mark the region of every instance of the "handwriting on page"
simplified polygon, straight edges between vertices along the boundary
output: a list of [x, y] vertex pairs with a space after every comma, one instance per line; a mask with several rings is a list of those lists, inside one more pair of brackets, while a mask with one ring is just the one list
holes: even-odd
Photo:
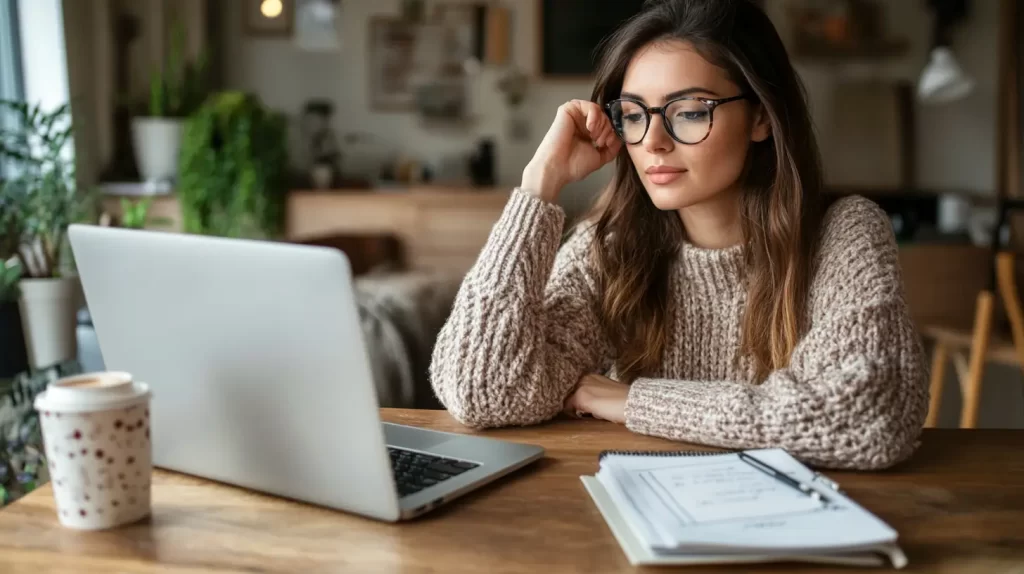
[[696, 523], [776, 515], [807, 511], [820, 508], [821, 504], [815, 500], [740, 461], [736, 460], [692, 464], [642, 471], [640, 476], [685, 523]]

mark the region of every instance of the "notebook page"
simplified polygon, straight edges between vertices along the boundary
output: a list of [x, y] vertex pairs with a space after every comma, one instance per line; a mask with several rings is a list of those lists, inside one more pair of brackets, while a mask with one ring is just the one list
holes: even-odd
[[702, 457], [699, 463], [639, 471], [639, 478], [646, 483], [651, 490], [662, 493], [662, 499], [672, 511], [678, 514], [680, 520], [692, 524], [699, 524], [745, 517], [771, 516], [791, 512], [798, 512], [821, 508], [821, 502], [778, 481], [735, 457]]
[[616, 482], [633, 508], [622, 512], [628, 517], [639, 515], [650, 524], [643, 541], [653, 548], [721, 550], [725, 549], [773, 551], [855, 549], [895, 540], [896, 532], [846, 497], [812, 481], [814, 473], [780, 449], [765, 449], [747, 452], [797, 479], [810, 483], [831, 499], [832, 504], [824, 506], [744, 463], [734, 454], [699, 457], [624, 456], [610, 455], [603, 460], [598, 477], [602, 483]]
[[642, 540], [651, 547], [670, 547], [676, 544], [676, 534], [672, 526], [680, 522], [692, 524], [717, 520], [778, 514], [782, 512], [820, 508], [820, 502], [782, 484], [733, 456], [728, 457], [712, 456], [694, 460], [686, 459], [688, 464], [673, 464], [659, 468], [647, 468], [651, 463], [645, 462], [630, 467], [633, 457], [626, 459], [626, 465], [605, 464], [597, 475], [618, 505], [627, 505], [622, 512]]
[[672, 539], [668, 534], [659, 532], [654, 523], [664, 522], [658, 515], [663, 509], [658, 506], [650, 506], [643, 497], [648, 493], [633, 484], [632, 478], [629, 473], [617, 468], [603, 466], [595, 477], [604, 487], [607, 494], [618, 510], [620, 514], [638, 539], [647, 548], [672, 544]]

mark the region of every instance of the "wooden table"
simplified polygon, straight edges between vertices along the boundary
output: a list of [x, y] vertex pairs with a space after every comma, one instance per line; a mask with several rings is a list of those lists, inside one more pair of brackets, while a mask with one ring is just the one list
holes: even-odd
[[[547, 458], [413, 522], [399, 525], [386, 524], [166, 472], [155, 473], [152, 517], [140, 523], [105, 532], [76, 532], [58, 526], [51, 490], [44, 486], [0, 512], [0, 573], [73, 572], [465, 572], [626, 572], [632, 569], [577, 477], [597, 471], [596, 456], [601, 449], [675, 449], [680, 444], [632, 434], [618, 425], [590, 420], [563, 420], [536, 427], [486, 432], [489, 436], [544, 445], [548, 449]], [[854, 498], [896, 528], [910, 561], [909, 571], [942, 572], [1024, 572], [1024, 430], [925, 430], [922, 447], [911, 461], [883, 473], [829, 472]], [[467, 432], [442, 411], [383, 410], [385, 420], [449, 431]], [[760, 570], [857, 572], [851, 568], [821, 569], [809, 565], [755, 565]]]

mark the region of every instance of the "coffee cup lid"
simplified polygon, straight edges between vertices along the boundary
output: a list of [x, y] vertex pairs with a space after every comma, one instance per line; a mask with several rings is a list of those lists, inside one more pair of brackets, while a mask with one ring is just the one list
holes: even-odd
[[101, 372], [84, 374], [60, 379], [48, 385], [46, 390], [39, 394], [34, 403], [35, 408], [40, 411], [73, 412], [92, 412], [130, 406], [148, 399], [151, 393], [146, 383], [134, 381], [129, 373], [121, 372]]

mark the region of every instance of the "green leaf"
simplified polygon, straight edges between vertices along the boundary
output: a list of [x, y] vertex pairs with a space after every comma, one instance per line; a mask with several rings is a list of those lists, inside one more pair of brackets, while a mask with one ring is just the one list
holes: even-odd
[[182, 213], [182, 226], [187, 232], [240, 237], [276, 237], [283, 227], [284, 175], [287, 169], [287, 155], [284, 150], [286, 136], [284, 123], [263, 107], [257, 98], [241, 92], [223, 92], [208, 98], [186, 123], [181, 153], [177, 191]]
[[11, 301], [17, 299], [18, 295], [18, 282], [21, 276], [21, 270], [19, 262], [15, 259], [8, 261], [0, 260], [0, 302], [5, 301]]
[[10, 161], [16, 166], [17, 176], [0, 183], [0, 260], [5, 260], [18, 251], [18, 246], [24, 244], [41, 244], [45, 250], [41, 269], [34, 266], [22, 266], [22, 273], [43, 277], [54, 276], [60, 273], [59, 265], [64, 247], [64, 239], [67, 226], [80, 217], [91, 203], [94, 194], [87, 190], [79, 190], [76, 184], [74, 163], [65, 152], [73, 131], [70, 105], [66, 103], [48, 111], [37, 105], [4, 103], [4, 108], [18, 111], [17, 129], [9, 129], [0, 134], [4, 159]]
[[149, 114], [152, 117], [163, 117], [166, 111], [165, 106], [165, 96], [163, 80], [159, 74], [154, 72], [151, 78], [150, 85], [150, 91]]
[[121, 201], [122, 214], [121, 221], [123, 227], [130, 228], [141, 229], [145, 227], [148, 222], [147, 214], [152, 202], [152, 198], [147, 198], [135, 200], [127, 198], [122, 198]]
[[166, 76], [167, 104], [167, 111], [170, 116], [182, 116], [183, 80], [184, 71], [182, 63], [185, 39], [185, 31], [180, 21], [177, 21], [173, 29], [165, 71]]

